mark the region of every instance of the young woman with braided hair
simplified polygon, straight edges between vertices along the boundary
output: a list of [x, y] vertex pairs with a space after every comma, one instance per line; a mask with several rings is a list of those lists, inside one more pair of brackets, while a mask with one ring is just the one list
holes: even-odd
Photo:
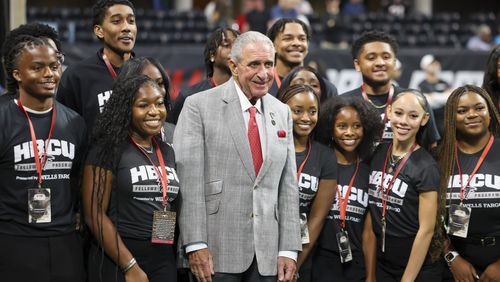
[[447, 228], [448, 237], [445, 245], [444, 256], [455, 281], [498, 281], [500, 274], [500, 214], [497, 210], [500, 206], [500, 173], [498, 169], [500, 165], [500, 142], [498, 135], [500, 128], [500, 118], [495, 104], [486, 91], [476, 86], [466, 85], [453, 91], [448, 99], [445, 109], [445, 118], [448, 122], [438, 154], [441, 173], [440, 189], [441, 195], [442, 217]]

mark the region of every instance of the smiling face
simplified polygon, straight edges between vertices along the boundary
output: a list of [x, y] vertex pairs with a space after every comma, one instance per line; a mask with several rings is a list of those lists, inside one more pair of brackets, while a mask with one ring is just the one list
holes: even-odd
[[478, 94], [473, 92], [466, 92], [458, 99], [457, 111], [455, 115], [456, 123], [457, 136], [459, 139], [464, 138], [470, 139], [471, 138], [479, 138], [488, 133], [491, 120], [486, 100]]
[[137, 32], [135, 17], [132, 8], [126, 5], [118, 4], [109, 7], [106, 12], [102, 24], [94, 26], [94, 32], [98, 38], [104, 42], [104, 46], [116, 53], [120, 55], [131, 52], [134, 46]]
[[133, 102], [132, 107], [131, 134], [132, 138], [139, 144], [148, 146], [151, 139], [154, 135], [159, 134], [166, 117], [166, 111], [163, 94], [155, 87], [150, 84], [144, 84], [138, 91]]
[[362, 141], [364, 134], [363, 126], [359, 114], [354, 107], [349, 106], [341, 109], [336, 116], [334, 122], [333, 128], [333, 132], [332, 136], [338, 150], [344, 153], [350, 153], [355, 152], [357, 148]]
[[308, 42], [307, 35], [303, 28], [301, 24], [292, 22], [286, 24], [282, 32], [277, 35], [274, 41], [274, 45], [276, 50], [277, 56], [277, 60], [282, 62], [286, 65], [293, 66], [302, 65], [305, 57], [308, 53]]
[[391, 122], [391, 126], [393, 133], [393, 142], [398, 142], [402, 144], [413, 143], [415, 142], [417, 134], [421, 126], [424, 126], [427, 122], [429, 118], [429, 114], [425, 110], [415, 94], [408, 92], [399, 94], [390, 107], [389, 118]]
[[18, 81], [19, 89], [21, 97], [26, 97], [28, 100], [30, 97], [41, 98], [50, 98], [54, 96], [60, 77], [60, 64], [55, 50], [49, 46], [38, 46], [33, 48], [26, 48], [18, 58], [17, 65], [12, 74], [14, 78]]
[[272, 84], [274, 78], [273, 74], [274, 66], [272, 49], [267, 44], [261, 43], [250, 43], [244, 47], [238, 62], [231, 59], [229, 63], [233, 77], [245, 95], [250, 100], [254, 101], [266, 95]]
[[298, 84], [307, 85], [314, 89], [314, 91], [319, 95], [317, 96], [321, 97], [321, 90], [320, 83], [318, 79], [315, 74], [305, 69], [298, 72], [297, 73], [295, 77], [291, 80], [290, 85], [294, 85]]
[[396, 60], [394, 52], [388, 43], [375, 41], [377, 42], [366, 43], [362, 48], [357, 59], [354, 60], [355, 69], [359, 72], [361, 72], [363, 77], [363, 81], [369, 85], [378, 87], [383, 86], [390, 82], [391, 76], [394, 71]]
[[293, 133], [295, 138], [308, 138], [317, 123], [318, 117], [318, 100], [314, 93], [310, 92], [302, 92], [291, 97], [287, 102], [287, 104], [290, 108], [292, 113], [293, 127]]
[[166, 94], [165, 84], [164, 83], [163, 78], [160, 71], [159, 70], [155, 65], [151, 64], [147, 64], [144, 68], [142, 72], [142, 74], [147, 76], [156, 82], [160, 87], [161, 92], [164, 97]]

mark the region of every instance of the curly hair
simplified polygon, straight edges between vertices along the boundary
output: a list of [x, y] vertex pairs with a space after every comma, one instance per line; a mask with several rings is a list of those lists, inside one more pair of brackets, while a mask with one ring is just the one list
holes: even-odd
[[92, 24], [93, 26], [102, 24], [105, 17], [106, 12], [108, 8], [114, 5], [124, 5], [128, 6], [132, 9], [134, 14], [136, 13], [134, 5], [130, 1], [126, 0], [99, 0], [92, 8]]
[[498, 76], [498, 63], [500, 56], [500, 46], [495, 46], [497, 47], [493, 48], [489, 55], [487, 63], [482, 86], [487, 92], [490, 96], [498, 110], [500, 106], [500, 79]]
[[141, 74], [146, 66], [151, 65], [156, 67], [160, 73], [163, 81], [163, 85], [158, 85], [164, 88], [166, 94], [164, 98], [167, 109], [169, 112], [171, 103], [170, 96], [170, 80], [165, 70], [161, 64], [157, 59], [150, 57], [135, 57], [125, 62], [122, 67], [119, 74], [117, 79], [117, 83], [128, 80], [131, 77], [136, 76]]
[[366, 31], [362, 33], [360, 37], [355, 40], [352, 44], [351, 50], [352, 58], [357, 59], [364, 45], [373, 42], [383, 42], [389, 44], [391, 48], [395, 55], [397, 55], [398, 49], [398, 44], [394, 37], [384, 32], [374, 30], [372, 31]]
[[268, 29], [267, 33], [267, 37], [274, 43], [275, 40], [279, 33], [283, 32], [287, 23], [296, 23], [301, 25], [306, 35], [307, 39], [307, 41], [309, 41], [311, 37], [311, 32], [308, 26], [302, 21], [298, 19], [294, 18], [282, 18], [278, 20]]
[[58, 34], [55, 29], [50, 26], [46, 24], [40, 23], [30, 23], [28, 24], [24, 24], [10, 31], [7, 35], [3, 44], [2, 49], [2, 59], [4, 60], [10, 50], [16, 45], [18, 41], [16, 39], [18, 36], [27, 35], [40, 38], [47, 38], [52, 40], [55, 44], [58, 50], [56, 51], [61, 51], [61, 43]]
[[316, 93], [320, 100], [320, 103], [322, 103], [328, 98], [327, 93], [326, 85], [324, 79], [319, 73], [318, 71], [311, 67], [307, 66], [298, 66], [294, 68], [293, 68], [291, 72], [282, 80], [280, 89], [278, 90], [277, 97], [279, 97], [282, 92], [291, 84], [292, 80], [296, 77], [299, 72], [304, 70], [310, 72], [314, 74], [318, 80], [320, 84], [320, 89], [321, 93]]
[[379, 141], [384, 126], [379, 114], [373, 106], [359, 97], [348, 97], [343, 95], [330, 99], [321, 105], [321, 111], [316, 129], [315, 139], [319, 142], [334, 149], [338, 149], [338, 145], [333, 140], [333, 129], [337, 115], [343, 108], [350, 107], [354, 108], [357, 112], [360, 118], [363, 129], [363, 139], [356, 149], [360, 158], [366, 160], [364, 159], [369, 159], [375, 148], [375, 144]]
[[214, 62], [211, 61], [211, 56], [215, 55], [219, 46], [223, 43], [224, 39], [228, 37], [228, 32], [232, 33], [236, 37], [240, 36], [240, 32], [231, 28], [226, 27], [222, 27], [217, 29], [211, 33], [206, 43], [204, 51], [204, 59], [207, 77], [212, 77], [214, 69]]
[[6, 75], [6, 87], [8, 95], [15, 95], [19, 88], [17, 80], [13, 76], [13, 72], [18, 66], [20, 56], [27, 50], [36, 48], [42, 46], [47, 46], [53, 48], [48, 42], [45, 38], [36, 37], [28, 35], [20, 35], [15, 38], [13, 42], [9, 42], [12, 44], [11, 48], [7, 50], [4, 62], [3, 61]]

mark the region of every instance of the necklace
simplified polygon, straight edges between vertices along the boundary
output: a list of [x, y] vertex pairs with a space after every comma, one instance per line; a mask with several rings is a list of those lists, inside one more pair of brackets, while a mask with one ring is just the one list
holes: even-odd
[[373, 105], [375, 108], [380, 109], [385, 108], [387, 105], [387, 103], [380, 105], [376, 105], [372, 100], [368, 99], [369, 103]]
[[137, 144], [138, 145], [140, 149], [149, 154], [152, 154], [153, 153], [153, 149], [152, 145], [149, 149], [141, 145]]
[[396, 168], [398, 163], [409, 153], [407, 152], [401, 156], [396, 156], [391, 153], [390, 156], [390, 162], [388, 170], [389, 171], [387, 172], [392, 174]]

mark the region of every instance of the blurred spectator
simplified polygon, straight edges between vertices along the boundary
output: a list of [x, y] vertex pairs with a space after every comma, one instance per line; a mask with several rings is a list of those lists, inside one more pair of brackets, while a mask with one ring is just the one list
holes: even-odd
[[281, 18], [297, 18], [299, 14], [297, 10], [296, 9], [298, 2], [297, 0], [279, 0], [277, 4], [271, 8], [271, 20], [275, 21]]
[[440, 78], [441, 76], [441, 63], [436, 57], [430, 54], [428, 54], [422, 57], [420, 64], [421, 69], [425, 72], [425, 78], [418, 86], [419, 89], [426, 97], [430, 106], [432, 107], [438, 130], [441, 136], [444, 132], [444, 106], [451, 91], [449, 83]]
[[408, 10], [408, 5], [402, 0], [392, 0], [387, 3], [386, 8], [387, 13], [394, 16], [402, 18], [403, 17], [407, 14]]
[[491, 41], [492, 39], [492, 35], [491, 30], [489, 26], [485, 24], [483, 24], [478, 27], [477, 35], [476, 35], [470, 38], [467, 43], [467, 49], [473, 50], [476, 51], [490, 51], [492, 47]]
[[395, 67], [394, 70], [391, 75], [391, 83], [394, 85], [400, 87], [404, 87], [399, 84], [399, 79], [401, 78], [403, 70], [403, 66], [400, 60], [398, 59], [396, 59]]
[[244, 32], [249, 31], [249, 30], [261, 32], [261, 33], [265, 34], [268, 28], [269, 22], [271, 18], [270, 12], [265, 7], [264, 0], [245, 0], [243, 4], [244, 6], [243, 10], [243, 14], [237, 17], [237, 22], [239, 26], [239, 31]]
[[340, 8], [341, 0], [325, 0], [325, 12], [322, 16], [321, 19], [324, 31], [323, 34], [323, 39], [321, 43], [321, 48], [333, 48], [346, 49], [349, 47], [349, 43], [347, 41], [346, 27]]
[[314, 11], [309, 1], [307, 0], [297, 0], [298, 4], [295, 7], [295, 8], [300, 15], [305, 15], [303, 16], [311, 15], [315, 12]]
[[343, 6], [342, 11], [342, 13], [345, 15], [350, 16], [364, 14], [366, 11], [365, 6], [363, 2], [363, 0], [350, 0]]
[[233, 23], [234, 23], [234, 19], [232, 15], [232, 2], [229, 0], [214, 0], [209, 2], [205, 8], [204, 11], [210, 29], [221, 27], [232, 27]]
[[493, 41], [494, 45], [500, 45], [500, 23], [497, 27], [497, 34], [494, 38]]

